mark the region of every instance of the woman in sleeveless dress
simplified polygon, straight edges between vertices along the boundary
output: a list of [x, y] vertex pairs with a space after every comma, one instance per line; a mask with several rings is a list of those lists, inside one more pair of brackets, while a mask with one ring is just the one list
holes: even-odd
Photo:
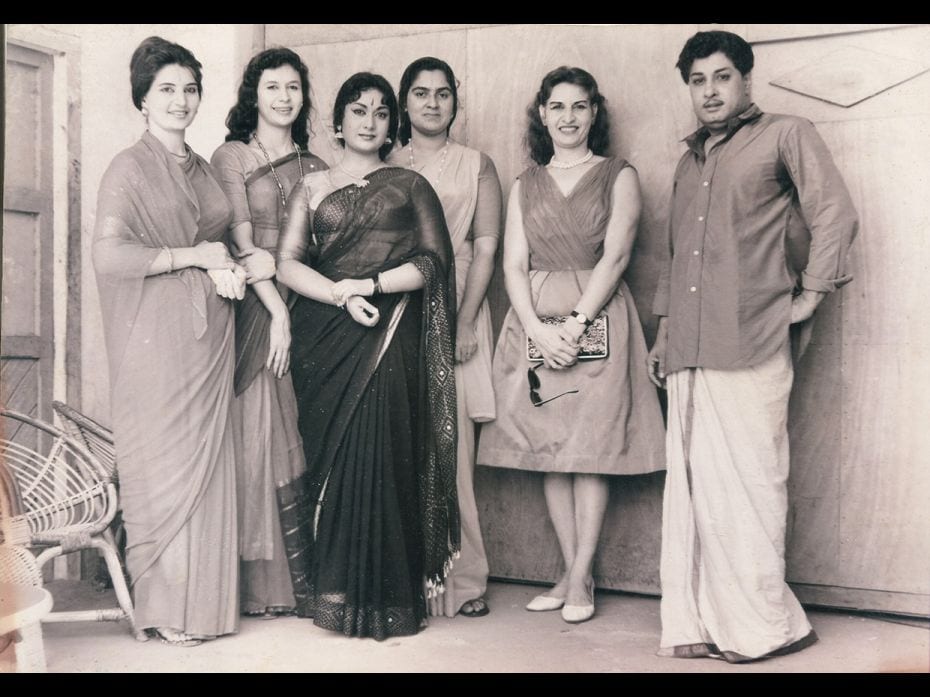
[[388, 161], [421, 173], [435, 189], [443, 207], [455, 255], [457, 314], [455, 360], [458, 435], [457, 458], [457, 483], [461, 522], [461, 551], [445, 584], [445, 592], [429, 604], [432, 615], [479, 617], [490, 611], [484, 596], [487, 586], [488, 564], [479, 523], [473, 483], [476, 447], [474, 423], [493, 421], [496, 414], [491, 376], [492, 334], [490, 314], [486, 294], [493, 271], [495, 254], [501, 229], [501, 187], [494, 164], [486, 154], [452, 141], [448, 135], [458, 109], [457, 82], [450, 66], [436, 57], [422, 57], [409, 65], [401, 78], [399, 98], [401, 111], [399, 134], [400, 144]]
[[287, 549], [281, 526], [288, 530], [287, 507], [305, 467], [303, 450], [297, 427], [297, 409], [289, 368], [291, 334], [286, 289], [273, 281], [274, 261], [288, 194], [305, 173], [326, 169], [326, 164], [307, 150], [310, 103], [308, 69], [297, 54], [287, 48], [272, 48], [255, 55], [246, 66], [236, 102], [228, 114], [226, 142], [214, 152], [211, 162], [219, 180], [234, 209], [230, 237], [248, 273], [249, 287], [236, 309], [236, 353], [234, 418], [237, 441], [238, 504], [240, 569], [240, 607], [243, 614], [272, 617], [294, 611], [296, 604], [287, 560], [296, 561], [299, 549]]
[[414, 634], [426, 624], [426, 597], [438, 593], [458, 548], [459, 527], [455, 475], [456, 421], [452, 334], [455, 318], [453, 253], [440, 202], [426, 179], [414, 172], [384, 164], [398, 126], [397, 102], [390, 84], [380, 75], [357, 73], [344, 82], [335, 99], [333, 121], [346, 155], [331, 171], [307, 174], [289, 197], [287, 218], [278, 251], [278, 278], [299, 295], [290, 313], [294, 335], [292, 369], [307, 466], [307, 489], [298, 501], [300, 534], [307, 550], [304, 574], [295, 584], [299, 614], [312, 617], [317, 625], [346, 635], [378, 638]]
[[[504, 266], [506, 286], [511, 303], [496, 348], [493, 367], [497, 420], [483, 428], [478, 457], [480, 464], [542, 472], [546, 502], [564, 559], [565, 573], [551, 590], [533, 599], [526, 608], [532, 611], [561, 610], [565, 622], [583, 622], [594, 616], [593, 564], [609, 494], [607, 475], [640, 474], [664, 469], [664, 429], [657, 395], [644, 370], [646, 348], [636, 309], [622, 275], [629, 262], [641, 208], [637, 173], [624, 159], [608, 156], [608, 111], [593, 76], [581, 69], [562, 66], [546, 75], [529, 113], [528, 145], [535, 164], [520, 175], [510, 195], [505, 234]], [[606, 314], [609, 350], [606, 359], [578, 360], [579, 342], [589, 323]], [[541, 351], [542, 361], [528, 361], [528, 336]], [[562, 325], [545, 324], [541, 317], [569, 317]]]

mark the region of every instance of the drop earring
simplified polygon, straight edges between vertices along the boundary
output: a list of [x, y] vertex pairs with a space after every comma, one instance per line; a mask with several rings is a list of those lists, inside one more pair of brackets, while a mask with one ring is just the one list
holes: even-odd
[[344, 137], [341, 131], [341, 127], [337, 127], [335, 134], [335, 138], [342, 140]]
[[388, 136], [385, 140], [386, 145], [387, 144], [391, 144], [393, 142], [391, 138], [389, 137]]

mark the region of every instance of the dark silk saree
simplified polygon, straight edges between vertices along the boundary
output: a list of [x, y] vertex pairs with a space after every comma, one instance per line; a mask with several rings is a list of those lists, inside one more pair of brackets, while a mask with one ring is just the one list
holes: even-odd
[[289, 196], [288, 221], [279, 245], [279, 260], [296, 258], [332, 280], [369, 277], [410, 261], [425, 277], [424, 289], [412, 292], [385, 294], [368, 299], [379, 308], [380, 320], [372, 329], [356, 323], [345, 310], [300, 296], [292, 307], [292, 375], [298, 403], [299, 423], [308, 469], [284, 509], [285, 533], [299, 615], [313, 617], [316, 625], [351, 636], [383, 638], [416, 633], [426, 622], [426, 595], [442, 591], [442, 582], [460, 545], [455, 473], [456, 423], [452, 333], [455, 309], [453, 254], [441, 204], [425, 178], [405, 169], [389, 167], [371, 173], [364, 188], [353, 185], [331, 192], [311, 211], [309, 192], [302, 181]]

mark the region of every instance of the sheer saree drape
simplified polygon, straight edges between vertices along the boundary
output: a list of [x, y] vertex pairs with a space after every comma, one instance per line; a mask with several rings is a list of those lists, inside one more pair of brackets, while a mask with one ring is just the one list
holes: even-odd
[[93, 255], [101, 301], [110, 370], [111, 404], [124, 519], [127, 531], [127, 566], [135, 593], [137, 623], [141, 627], [165, 626], [197, 634], [218, 635], [237, 630], [237, 598], [234, 452], [230, 424], [233, 359], [233, 315], [231, 303], [217, 296], [207, 273], [196, 267], [146, 277], [147, 271], [162, 247], [177, 248], [223, 239], [231, 216], [229, 205], [205, 161], [194, 153], [179, 165], [158, 140], [147, 132], [137, 144], [117, 155], [104, 176], [99, 192]]
[[456, 419], [452, 345], [455, 310], [453, 254], [440, 203], [425, 178], [401, 168], [384, 168], [369, 175], [367, 187], [348, 186], [328, 194], [313, 212], [309, 207], [310, 194], [299, 185], [289, 199], [289, 217], [279, 248], [279, 258], [307, 262], [311, 227], [321, 246], [314, 268], [330, 280], [368, 277], [410, 261], [426, 279], [422, 291], [379, 295], [369, 300], [379, 308], [381, 320], [373, 329], [357, 324], [344, 310], [300, 296], [292, 310], [293, 353], [292, 369], [307, 463], [306, 487], [296, 497], [293, 509], [307, 561], [293, 579], [300, 613], [313, 616], [317, 624], [350, 635], [383, 637], [416, 632], [425, 617], [424, 578], [430, 588], [438, 589], [460, 544], [455, 474]]

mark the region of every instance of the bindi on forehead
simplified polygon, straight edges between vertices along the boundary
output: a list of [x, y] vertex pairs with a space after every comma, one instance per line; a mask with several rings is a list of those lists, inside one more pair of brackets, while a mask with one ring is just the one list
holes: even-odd
[[363, 93], [352, 103], [361, 106], [371, 108], [376, 108], [382, 106], [386, 106], [384, 94], [377, 90], [371, 90]]

